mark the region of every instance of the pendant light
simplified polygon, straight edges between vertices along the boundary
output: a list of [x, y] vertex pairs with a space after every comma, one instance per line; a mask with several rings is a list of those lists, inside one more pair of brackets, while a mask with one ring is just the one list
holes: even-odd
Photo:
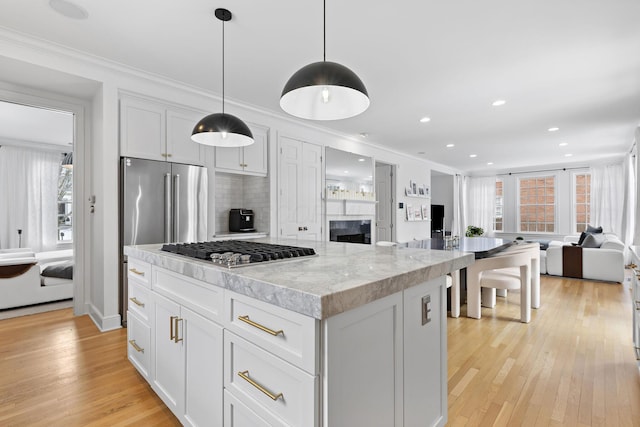
[[215, 15], [222, 23], [222, 113], [216, 113], [206, 116], [197, 123], [192, 133], [191, 139], [198, 143], [206, 145], [224, 147], [238, 147], [250, 145], [254, 142], [253, 136], [247, 125], [240, 118], [224, 112], [225, 84], [224, 76], [225, 78], [224, 27], [224, 22], [230, 21], [232, 17], [231, 11], [225, 9], [219, 8], [215, 10]]
[[315, 120], [334, 120], [352, 117], [362, 113], [369, 107], [370, 102], [366, 88], [360, 78], [348, 68], [338, 63], [326, 61], [326, 0], [323, 0], [323, 61], [310, 64], [297, 71], [287, 82], [282, 92], [280, 103], [281, 108], [287, 113], [300, 118]]

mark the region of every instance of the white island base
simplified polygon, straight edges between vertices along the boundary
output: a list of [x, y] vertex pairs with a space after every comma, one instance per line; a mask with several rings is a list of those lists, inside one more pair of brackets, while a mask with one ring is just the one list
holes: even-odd
[[[444, 276], [429, 279], [339, 313], [318, 319], [170, 270], [149, 261], [175, 255], [133, 256], [142, 254], [138, 251], [129, 251], [129, 359], [176, 416], [184, 425], [242, 427], [271, 426], [329, 427], [356, 426], [444, 426], [447, 419], [446, 312], [446, 288]], [[248, 281], [242, 271], [233, 273]], [[247, 281], [248, 290], [256, 284]]]

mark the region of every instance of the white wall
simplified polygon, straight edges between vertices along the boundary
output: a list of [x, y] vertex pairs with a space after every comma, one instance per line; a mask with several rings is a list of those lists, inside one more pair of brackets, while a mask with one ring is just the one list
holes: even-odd
[[[88, 309], [97, 325], [104, 330], [119, 326], [118, 303], [118, 214], [119, 210], [118, 187], [119, 142], [118, 127], [118, 100], [120, 92], [125, 91], [150, 96], [182, 106], [209, 111], [219, 105], [220, 99], [217, 95], [204, 93], [199, 89], [167, 81], [158, 76], [147, 74], [94, 58], [86, 58], [76, 52], [68, 50], [4, 30], [0, 30], [0, 61], [10, 60], [23, 65], [25, 70], [30, 67], [49, 69], [52, 73], [65, 74], [71, 82], [75, 78], [78, 84], [52, 87], [56, 92], [73, 93], [88, 82], [99, 85], [100, 89], [85, 98], [91, 103], [92, 111], [90, 122], [91, 132], [87, 152], [91, 153], [89, 170], [85, 181], [90, 187], [87, 193], [96, 196], [95, 213], [86, 215], [86, 220], [90, 225], [90, 279], [84, 282]], [[276, 170], [278, 137], [283, 136], [369, 156], [397, 166], [396, 186], [398, 201], [408, 202], [403, 192], [410, 179], [430, 186], [430, 171], [433, 167], [453, 173], [459, 172], [437, 164], [380, 147], [365, 144], [353, 137], [342, 135], [313, 124], [295, 120], [280, 112], [261, 111], [251, 106], [238, 104], [227, 98], [226, 111], [240, 117], [245, 121], [269, 127], [269, 206], [277, 206], [277, 177]], [[430, 235], [429, 222], [406, 223], [404, 210], [396, 209], [396, 237], [398, 241], [422, 239]], [[44, 83], [39, 79], [29, 79], [30, 73], [21, 74], [11, 70], [0, 78], [7, 80], [21, 79], [21, 83], [41, 87]], [[272, 235], [276, 235], [278, 217], [272, 210], [269, 227]]]
[[453, 222], [453, 176], [451, 175], [439, 175], [432, 174], [431, 179], [431, 203], [435, 205], [443, 205], [445, 212], [445, 229], [450, 232]]

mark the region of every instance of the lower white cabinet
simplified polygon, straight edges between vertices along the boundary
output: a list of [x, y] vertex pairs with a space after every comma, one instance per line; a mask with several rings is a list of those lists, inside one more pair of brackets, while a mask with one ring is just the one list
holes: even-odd
[[216, 426], [222, 424], [222, 359], [223, 331], [222, 327], [186, 308], [156, 293], [154, 295], [155, 308], [152, 361], [152, 387], [170, 409], [185, 425], [198, 426]]
[[148, 266], [152, 277], [150, 288], [138, 286], [129, 305], [128, 358], [182, 424], [192, 426], [259, 427], [422, 426], [444, 426], [447, 420], [446, 305], [444, 276], [434, 279], [320, 321], [179, 274], [157, 266]]

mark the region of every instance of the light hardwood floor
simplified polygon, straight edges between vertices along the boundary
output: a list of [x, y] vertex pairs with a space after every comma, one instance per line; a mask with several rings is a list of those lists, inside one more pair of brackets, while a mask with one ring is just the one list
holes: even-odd
[[[448, 318], [449, 347], [449, 426], [640, 426], [640, 378], [632, 346], [631, 331], [631, 303], [627, 286], [542, 276], [542, 308], [533, 311], [532, 323], [519, 323], [519, 296], [513, 291], [507, 300], [499, 299], [495, 310], [483, 309], [483, 320]], [[175, 426], [178, 422], [126, 359], [126, 330], [100, 333], [87, 316], [74, 317], [68, 309], [0, 321], [0, 426]]]

